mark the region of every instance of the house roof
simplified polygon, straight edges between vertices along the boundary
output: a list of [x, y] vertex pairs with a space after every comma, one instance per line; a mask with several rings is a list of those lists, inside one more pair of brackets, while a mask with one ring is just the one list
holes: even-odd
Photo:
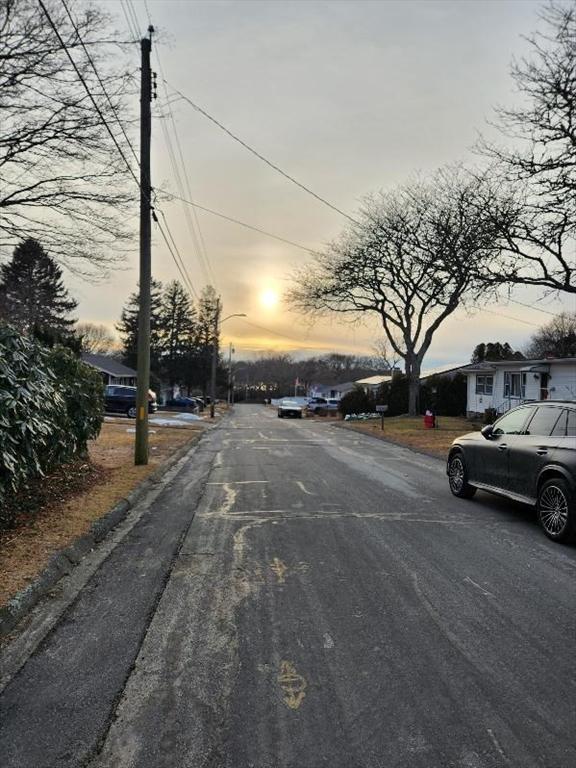
[[566, 358], [555, 358], [535, 359], [513, 360], [484, 361], [480, 363], [470, 364], [462, 368], [462, 373], [477, 373], [494, 372], [500, 368], [509, 368], [513, 367], [521, 371], [548, 370], [549, 364], [564, 365], [576, 365], [576, 357], [570, 357]]
[[425, 379], [435, 375], [447, 374], [452, 372], [456, 372], [467, 368], [467, 364], [457, 364], [452, 363], [438, 366], [428, 369], [421, 372], [420, 379]]
[[377, 375], [358, 380], [352, 383], [359, 385], [377, 386], [383, 383], [389, 381], [392, 377], [392, 373], [382, 375]]
[[97, 354], [83, 353], [82, 360], [93, 367], [110, 375], [120, 377], [137, 377], [137, 371], [122, 364], [110, 356]]

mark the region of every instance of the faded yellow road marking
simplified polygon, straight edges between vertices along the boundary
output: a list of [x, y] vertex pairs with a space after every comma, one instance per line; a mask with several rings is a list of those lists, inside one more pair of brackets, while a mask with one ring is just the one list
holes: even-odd
[[304, 677], [297, 672], [293, 664], [288, 661], [281, 661], [280, 666], [280, 671], [278, 675], [278, 682], [284, 693], [284, 703], [291, 709], [295, 710], [299, 708], [305, 696], [305, 690], [307, 686], [307, 682]]
[[277, 557], [276, 556], [270, 565], [270, 568], [273, 570], [277, 577], [278, 583], [285, 583], [285, 574], [288, 569], [284, 562]]
[[277, 557], [276, 556], [270, 564], [270, 569], [276, 574], [279, 585], [286, 582], [286, 574], [291, 572], [294, 573], [303, 573], [309, 569], [309, 564], [302, 561], [291, 567], [287, 566], [284, 562]]

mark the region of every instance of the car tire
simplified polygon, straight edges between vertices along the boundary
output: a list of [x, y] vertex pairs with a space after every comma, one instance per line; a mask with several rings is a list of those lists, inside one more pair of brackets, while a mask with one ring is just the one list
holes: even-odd
[[280, 413], [278, 413], [278, 418], [283, 418], [282, 414]]
[[137, 415], [137, 411], [136, 406], [132, 406], [127, 409], [126, 413], [129, 418], [131, 418], [135, 419]]
[[544, 482], [539, 489], [537, 504], [537, 513], [539, 523], [547, 537], [556, 542], [568, 542], [576, 538], [576, 500], [567, 482], [563, 478], [555, 477]]
[[448, 463], [448, 474], [450, 490], [455, 497], [469, 499], [475, 495], [477, 489], [468, 483], [468, 476], [466, 464], [464, 457], [461, 451], [456, 451], [450, 457]]

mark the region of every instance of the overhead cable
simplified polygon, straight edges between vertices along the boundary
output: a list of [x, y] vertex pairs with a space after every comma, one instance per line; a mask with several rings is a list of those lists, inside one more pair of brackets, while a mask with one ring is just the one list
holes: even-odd
[[278, 235], [276, 235], [260, 228], [224, 214], [215, 210], [199, 204], [195, 202], [176, 195], [169, 191], [164, 189], [158, 189], [158, 192], [168, 195], [172, 198], [183, 202], [195, 208], [230, 222], [272, 238], [302, 250], [310, 254], [321, 255], [321, 253], [303, 245]]
[[267, 165], [317, 200], [353, 223], [357, 224], [360, 223], [351, 216], [337, 207], [286, 172], [255, 149], [230, 130], [214, 117], [184, 94], [169, 83], [164, 80], [178, 96], [188, 103], [197, 111], [255, 156]]
[[82, 47], [92, 68], [99, 83], [103, 93], [118, 124], [126, 142], [130, 149], [135, 159], [139, 167], [139, 159], [137, 154], [118, 115], [116, 108], [111, 99], [102, 80], [93, 60], [82, 38], [65, 0], [61, 0], [71, 24]]
[[140, 183], [117, 140], [107, 121], [99, 107], [87, 84], [85, 79], [78, 67], [52, 19], [43, 1], [44, 0], [38, 0], [39, 4], [43, 11], [62, 48], [70, 61], [76, 73], [107, 131], [112, 139], [118, 151], [139, 188], [140, 188]]

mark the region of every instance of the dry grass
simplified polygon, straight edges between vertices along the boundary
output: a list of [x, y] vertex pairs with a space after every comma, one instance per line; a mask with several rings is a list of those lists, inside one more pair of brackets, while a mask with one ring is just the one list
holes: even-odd
[[100, 437], [89, 446], [90, 462], [76, 462], [43, 479], [36, 489], [39, 508], [20, 516], [15, 528], [0, 534], [0, 606], [35, 578], [46, 565], [52, 555], [88, 531], [92, 522], [105, 514], [182, 445], [197, 440], [203, 429], [201, 422], [184, 427], [151, 427], [150, 440], [150, 461], [148, 466], [133, 466], [134, 433], [126, 430], [134, 428], [134, 422], [126, 419], [115, 419], [104, 423]]
[[444, 459], [452, 442], [456, 437], [480, 428], [480, 426], [462, 418], [450, 417], [438, 417], [437, 422], [438, 426], [434, 429], [424, 429], [423, 417], [416, 417], [399, 416], [384, 419], [384, 431], [381, 430], [381, 423], [379, 419], [367, 422], [341, 422], [345, 427], [398, 443], [414, 449], [421, 450]]

